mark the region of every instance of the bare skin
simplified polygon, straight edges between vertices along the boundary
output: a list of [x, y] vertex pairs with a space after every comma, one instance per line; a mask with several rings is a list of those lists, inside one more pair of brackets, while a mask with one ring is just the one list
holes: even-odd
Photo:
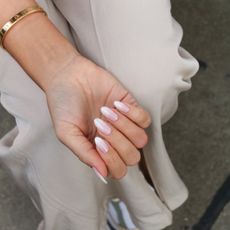
[[[105, 163], [109, 171], [114, 178], [122, 178], [126, 173], [126, 165], [133, 165], [138, 163], [140, 159], [140, 154], [138, 148], [142, 148], [147, 142], [147, 136], [144, 130], [150, 123], [150, 117], [148, 113], [140, 107], [132, 95], [108, 72], [101, 68], [82, 56], [79, 56], [54, 77], [46, 91], [47, 99], [49, 107], [55, 127], [58, 136], [62, 142], [72, 149], [82, 161], [90, 166], [95, 166], [102, 175], [106, 176], [106, 169], [103, 164]], [[116, 109], [112, 109], [118, 114], [119, 118], [116, 122], [110, 121], [100, 114], [100, 106], [113, 107], [113, 103], [116, 99], [128, 104], [130, 108], [130, 112], [123, 114]], [[104, 154], [96, 151], [93, 141], [96, 134], [107, 140], [110, 145], [110, 149], [108, 153]], [[96, 129], [92, 119], [100, 117], [112, 127], [112, 134], [106, 135]]]
[[[140, 160], [140, 153], [139, 149], [146, 145], [148, 138], [144, 129], [150, 125], [151, 121], [150, 115], [137, 101], [117, 79], [116, 77], [90, 60], [82, 56], [56, 28], [49, 19], [40, 13], [36, 13], [29, 16], [20, 21], [7, 35], [4, 44], [6, 49], [18, 62], [27, 73], [40, 87], [45, 93], [47, 98], [47, 102], [57, 137], [64, 144], [83, 162], [91, 167], [95, 167], [104, 177], [110, 174], [112, 178], [119, 179], [126, 175], [128, 165], [136, 165]], [[24, 0], [20, 2], [17, 0], [10, 0], [12, 6], [14, 4], [14, 9], [10, 8], [7, 0], [0, 0], [0, 8], [7, 4], [6, 11], [0, 17], [0, 26], [2, 26], [7, 19], [11, 17], [20, 10], [34, 3], [32, 0]], [[96, 128], [94, 121], [95, 118], [101, 118], [112, 130], [111, 134], [105, 134]], [[112, 121], [101, 114], [100, 109], [103, 105], [112, 109], [118, 116], [118, 120]], [[95, 145], [94, 140], [96, 136], [103, 138], [109, 146], [109, 150], [106, 154], [101, 152]], [[122, 112], [113, 106], [114, 100], [123, 102], [131, 109], [126, 113]]]

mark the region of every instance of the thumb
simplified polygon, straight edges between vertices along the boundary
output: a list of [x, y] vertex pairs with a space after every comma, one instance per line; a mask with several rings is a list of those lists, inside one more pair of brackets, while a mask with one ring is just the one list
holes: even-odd
[[73, 124], [66, 123], [61, 125], [62, 126], [57, 129], [56, 130], [56, 134], [59, 140], [65, 145], [84, 163], [91, 167], [95, 167], [104, 178], [108, 175], [108, 171], [106, 166], [103, 160], [100, 156], [96, 149], [95, 149], [93, 144], [88, 140], [84, 134], [78, 127]]

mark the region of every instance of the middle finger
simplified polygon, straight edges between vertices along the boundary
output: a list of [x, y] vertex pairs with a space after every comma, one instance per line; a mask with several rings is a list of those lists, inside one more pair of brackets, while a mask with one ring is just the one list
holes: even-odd
[[131, 142], [138, 148], [142, 148], [146, 145], [148, 138], [143, 128], [142, 128], [137, 125], [131, 120], [115, 109], [114, 108], [110, 108], [106, 106], [102, 106], [100, 110], [101, 112], [111, 124], [119, 130], [127, 137], [128, 137]]

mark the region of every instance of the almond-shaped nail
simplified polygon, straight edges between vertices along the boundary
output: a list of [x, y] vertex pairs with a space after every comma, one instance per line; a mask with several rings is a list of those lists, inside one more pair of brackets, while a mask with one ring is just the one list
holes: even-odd
[[111, 134], [111, 129], [103, 120], [99, 118], [95, 118], [94, 121], [95, 126], [103, 133], [107, 135]]
[[114, 121], [118, 120], [118, 116], [113, 110], [108, 107], [104, 106], [103, 105], [100, 109], [101, 113], [107, 118], [110, 120]]
[[118, 101], [114, 101], [114, 106], [119, 110], [126, 113], [127, 112], [131, 109], [127, 106], [127, 105], [122, 102]]
[[101, 152], [106, 153], [108, 152], [109, 148], [108, 144], [105, 142], [105, 140], [99, 137], [95, 137], [95, 139], [94, 140], [96, 145]]
[[106, 184], [108, 184], [108, 183], [105, 179], [98, 171], [95, 167], [92, 167], [95, 173], [100, 179], [102, 181]]

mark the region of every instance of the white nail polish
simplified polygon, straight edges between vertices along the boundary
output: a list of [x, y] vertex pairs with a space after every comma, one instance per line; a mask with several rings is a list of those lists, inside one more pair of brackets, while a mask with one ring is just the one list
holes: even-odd
[[107, 135], [111, 134], [111, 129], [108, 124], [101, 119], [99, 118], [95, 118], [94, 121], [95, 126], [103, 133]]
[[101, 152], [106, 153], [108, 152], [109, 148], [107, 144], [104, 139], [103, 139], [99, 137], [95, 137], [94, 140], [96, 145]]
[[112, 110], [108, 107], [104, 106], [103, 105], [100, 109], [101, 113], [107, 118], [110, 120], [114, 121], [118, 120], [118, 115]]
[[128, 106], [122, 102], [118, 101], [114, 101], [114, 106], [119, 110], [126, 113], [127, 112], [130, 110]]
[[98, 171], [95, 167], [92, 167], [95, 173], [101, 180], [102, 181], [106, 184], [108, 184], [108, 183], [105, 179]]

